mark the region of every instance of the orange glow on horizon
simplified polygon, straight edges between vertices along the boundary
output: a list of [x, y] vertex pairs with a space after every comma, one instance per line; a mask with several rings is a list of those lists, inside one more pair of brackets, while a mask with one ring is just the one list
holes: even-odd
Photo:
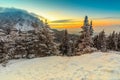
[[[80, 28], [83, 24], [83, 22], [75, 21], [71, 22], [73, 21], [69, 22], [61, 23], [49, 23], [52, 29], [53, 28], [58, 28], [56, 29], [63, 28]], [[116, 25], [120, 25], [120, 20], [94, 20], [93, 23], [93, 27], [101, 26], [105, 26], [103, 27], [107, 26]]]

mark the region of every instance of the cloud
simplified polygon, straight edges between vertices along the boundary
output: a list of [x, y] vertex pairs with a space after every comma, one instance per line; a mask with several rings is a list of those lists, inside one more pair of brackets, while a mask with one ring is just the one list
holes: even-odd
[[62, 23], [71, 22], [73, 20], [71, 19], [68, 19], [64, 20], [59, 20], [51, 21], [51, 23]]
[[[51, 23], [63, 23], [76, 22], [84, 22], [82, 20], [74, 19], [62, 19], [64, 20], [59, 20], [51, 21]], [[96, 18], [98, 17], [94, 18], [91, 19], [93, 20], [99, 20], [112, 19], [120, 19], [120, 17], [104, 17], [98, 18], [100, 17]]]
[[93, 18], [91, 19], [97, 20], [108, 19], [120, 19], [120, 17], [102, 17], [100, 18]]
[[65, 19], [63, 20], [59, 20], [51, 21], [51, 23], [63, 23], [76, 22], [82, 22], [80, 20], [70, 19]]

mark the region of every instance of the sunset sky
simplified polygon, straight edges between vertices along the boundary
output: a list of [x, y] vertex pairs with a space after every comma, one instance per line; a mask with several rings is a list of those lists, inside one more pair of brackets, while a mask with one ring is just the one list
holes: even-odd
[[94, 27], [107, 26], [120, 25], [120, 0], [0, 0], [0, 7], [13, 7], [23, 9], [28, 11], [31, 12], [35, 13], [48, 19], [51, 26], [51, 28], [58, 28], [56, 29], [65, 28], [79, 28], [83, 23], [84, 18], [86, 15], [89, 16], [89, 20], [91, 20], [93, 21], [93, 25]]

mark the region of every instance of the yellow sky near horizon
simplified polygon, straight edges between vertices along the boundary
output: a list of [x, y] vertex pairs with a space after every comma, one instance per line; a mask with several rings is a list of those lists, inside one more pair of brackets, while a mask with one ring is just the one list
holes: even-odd
[[[63, 28], [79, 28], [83, 25], [83, 21], [70, 21], [66, 22], [62, 22], [64, 23], [60, 22], [61, 23], [57, 22], [49, 22], [49, 24], [51, 27], [52, 28], [58, 28], [56, 29]], [[103, 19], [101, 20], [92, 20], [93, 22], [93, 27], [104, 26], [105, 27], [106, 26], [119, 25], [120, 25], [120, 20], [119, 19], [113, 20], [115, 19], [106, 20], [108, 19]]]

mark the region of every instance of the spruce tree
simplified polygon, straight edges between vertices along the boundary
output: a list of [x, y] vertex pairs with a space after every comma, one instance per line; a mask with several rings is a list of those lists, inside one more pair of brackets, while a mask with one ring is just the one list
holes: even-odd
[[119, 31], [118, 38], [118, 49], [120, 52], [120, 33]]
[[94, 44], [94, 47], [97, 48], [97, 49], [102, 51], [103, 52], [107, 51], [107, 44], [108, 46], [110, 42], [108, 41], [106, 40], [108, 40], [105, 34], [104, 30], [102, 31], [98, 34], [99, 35], [94, 36], [93, 40]]
[[117, 33], [114, 32], [116, 31], [113, 31], [112, 36], [112, 50], [117, 50], [118, 48], [117, 43], [118, 45], [118, 40], [117, 35], [118, 37]]
[[112, 38], [112, 34], [109, 34], [106, 41], [107, 43], [107, 49], [111, 50], [113, 46], [112, 43], [113, 45], [112, 41], [113, 43]]
[[77, 50], [76, 45], [76, 40], [73, 36], [70, 41], [71, 54], [72, 55], [76, 55]]
[[100, 44], [100, 50], [104, 52], [107, 51], [107, 47], [106, 44], [107, 46], [106, 40], [106, 36], [104, 30], [103, 31], [99, 33], [99, 39], [98, 37]]
[[95, 35], [93, 39], [93, 46], [98, 49], [100, 49], [99, 44], [100, 46], [99, 40], [99, 36], [97, 35]]
[[90, 34], [92, 37], [93, 33], [94, 29], [93, 31], [92, 20], [90, 23]]
[[64, 33], [62, 41], [60, 45], [60, 50], [63, 55], [68, 55], [70, 50], [70, 47], [68, 34], [67, 30], [65, 30]]
[[85, 16], [84, 25], [82, 27], [82, 32], [81, 30], [80, 34], [81, 32], [79, 40], [80, 39], [82, 39], [78, 41], [81, 43], [78, 43], [79, 49], [81, 51], [86, 48], [89, 48], [90, 50], [90, 47], [93, 47], [93, 42], [92, 37], [91, 37], [93, 33], [92, 22], [92, 20], [90, 25], [88, 19], [88, 18], [89, 17]]
[[37, 54], [40, 54], [41, 52], [41, 54], [45, 56], [48, 55], [56, 55], [58, 53], [57, 48], [57, 46], [55, 42], [54, 41], [54, 36], [53, 32], [50, 28], [47, 22], [47, 20], [45, 20], [45, 23], [42, 28], [38, 28], [35, 32], [37, 36], [38, 40], [38, 43], [39, 49], [38, 49], [40, 53]]

